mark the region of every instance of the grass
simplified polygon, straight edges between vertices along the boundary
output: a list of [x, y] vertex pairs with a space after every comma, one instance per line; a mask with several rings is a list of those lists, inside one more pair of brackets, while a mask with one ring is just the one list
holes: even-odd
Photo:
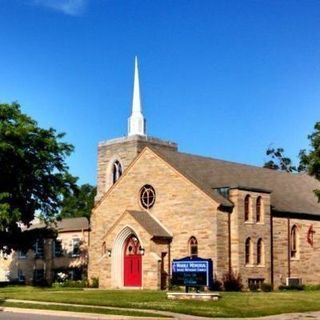
[[199, 301], [175, 301], [167, 300], [165, 292], [142, 290], [127, 291], [113, 290], [70, 290], [66, 288], [62, 289], [45, 289], [29, 287], [9, 287], [7, 288], [0, 288], [0, 299], [18, 299], [70, 303], [113, 307], [120, 308], [149, 309], [175, 312], [201, 316], [214, 317], [254, 317], [294, 312], [316, 311], [320, 310], [320, 291], [280, 291], [268, 293], [259, 292], [229, 293], [225, 292], [221, 293], [222, 298], [218, 301], [207, 302]]

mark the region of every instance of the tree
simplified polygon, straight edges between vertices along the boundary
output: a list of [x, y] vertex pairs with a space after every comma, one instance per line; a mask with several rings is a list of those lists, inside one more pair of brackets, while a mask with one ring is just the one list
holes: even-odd
[[[300, 163], [310, 175], [314, 177], [318, 180], [320, 181], [320, 122], [317, 122], [314, 127], [314, 131], [311, 135], [307, 136], [310, 141], [311, 149], [308, 153], [305, 149], [300, 152]], [[318, 189], [319, 190], [314, 190], [314, 191], [318, 198], [319, 203], [320, 201], [320, 190]]]
[[292, 160], [289, 158], [284, 156], [284, 149], [282, 148], [278, 148], [276, 149], [272, 148], [268, 148], [266, 152], [266, 155], [271, 157], [271, 160], [270, 160], [266, 162], [265, 163], [263, 167], [275, 170], [279, 170], [289, 172], [298, 172], [302, 170], [302, 166], [297, 167], [292, 164]]
[[21, 112], [19, 103], [0, 104], [0, 247], [14, 248], [19, 244], [26, 244], [27, 233], [22, 232], [23, 225], [29, 226], [37, 213], [46, 221], [52, 221], [58, 212], [64, 196], [68, 195], [75, 187], [76, 178], [69, 173], [65, 160], [73, 150], [73, 145], [60, 141], [64, 137], [64, 133], [58, 133], [53, 128], [45, 129], [40, 128], [36, 121]]
[[96, 187], [94, 187], [89, 184], [84, 184], [79, 187], [71, 194], [65, 196], [62, 203], [62, 209], [60, 215], [61, 218], [78, 217], [86, 217], [90, 220], [91, 211], [94, 205], [94, 200], [96, 193]]

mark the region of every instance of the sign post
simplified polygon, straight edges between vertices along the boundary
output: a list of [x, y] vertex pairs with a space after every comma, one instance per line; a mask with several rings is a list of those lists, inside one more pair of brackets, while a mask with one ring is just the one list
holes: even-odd
[[173, 259], [172, 264], [172, 285], [185, 286], [186, 288], [186, 292], [188, 292], [188, 288], [191, 287], [199, 288], [200, 286], [212, 287], [213, 281], [213, 263], [211, 259], [205, 259], [198, 257], [187, 257], [180, 259]]

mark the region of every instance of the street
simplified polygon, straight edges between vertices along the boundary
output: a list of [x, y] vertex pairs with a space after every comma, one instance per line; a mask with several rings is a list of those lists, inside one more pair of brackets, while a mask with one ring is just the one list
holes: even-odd
[[[70, 319], [70, 316], [57, 316], [51, 315], [53, 316], [45, 315], [33, 314], [27, 313], [5, 312], [0, 312], [0, 319], [3, 320], [63, 320]], [[83, 320], [83, 318], [73, 318], [71, 319], [78, 320]]]
[[[24, 312], [0, 311], [0, 320], [65, 320], [70, 319], [74, 320], [95, 319], [106, 319], [106, 317], [101, 316], [87, 316], [83, 317], [75, 316], [71, 314], [67, 315], [59, 315], [59, 312], [53, 312], [57, 314], [56, 315], [54, 314], [50, 315], [46, 314], [42, 315], [38, 313], [30, 313], [30, 311]], [[108, 318], [110, 319], [117, 319], [121, 318], [116, 316], [114, 318], [112, 317]]]

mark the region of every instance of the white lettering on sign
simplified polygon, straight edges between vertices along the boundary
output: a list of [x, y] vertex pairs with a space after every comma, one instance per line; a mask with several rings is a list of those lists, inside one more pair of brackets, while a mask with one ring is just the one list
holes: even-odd
[[184, 261], [186, 262], [180, 261], [174, 261], [173, 264], [173, 271], [176, 272], [207, 272], [208, 270], [208, 262], [200, 262]]

